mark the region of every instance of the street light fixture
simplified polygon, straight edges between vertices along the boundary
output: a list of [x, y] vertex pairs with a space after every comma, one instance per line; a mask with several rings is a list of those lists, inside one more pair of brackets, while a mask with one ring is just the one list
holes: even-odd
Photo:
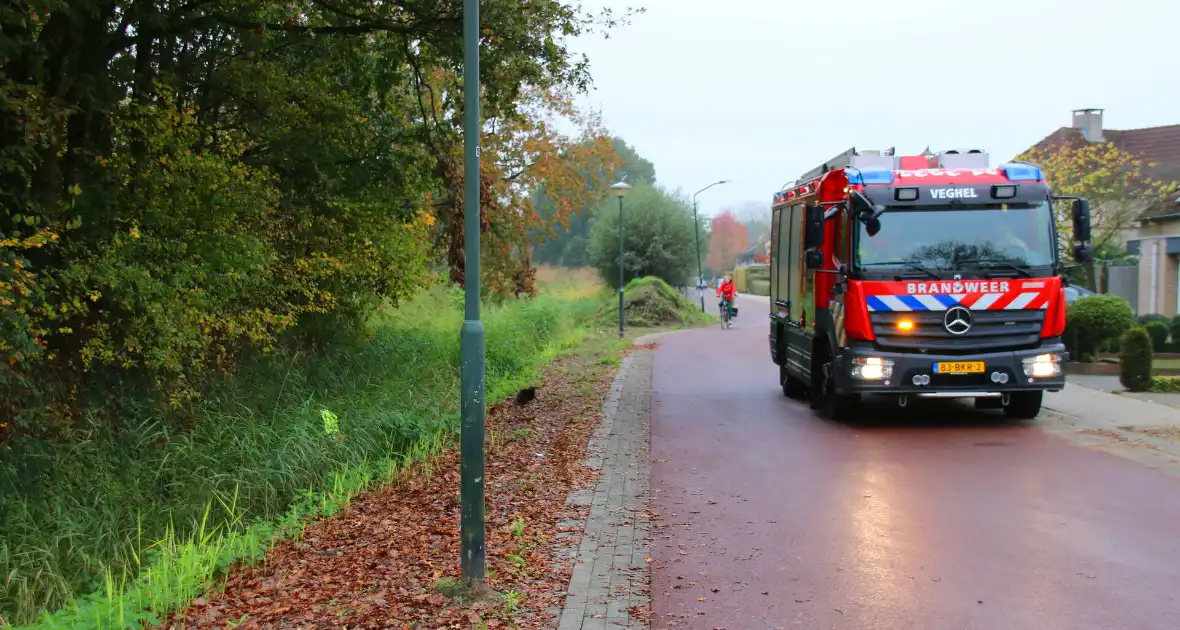
[[618, 329], [620, 339], [624, 336], [624, 235], [623, 210], [623, 198], [628, 194], [632, 187], [626, 183], [621, 181], [611, 186], [611, 191], [619, 200], [619, 254], [618, 258], [619, 272], [618, 301]]
[[730, 183], [731, 180], [720, 180], [709, 185], [694, 193], [693, 201], [694, 230], [696, 243], [696, 255], [698, 270], [698, 276], [697, 287], [700, 294], [700, 301], [702, 313], [705, 311], [704, 296], [704, 290], [700, 286], [703, 279], [703, 275], [700, 250], [699, 225], [699, 221], [697, 213], [697, 203], [696, 199], [699, 194], [714, 186], [722, 184]]

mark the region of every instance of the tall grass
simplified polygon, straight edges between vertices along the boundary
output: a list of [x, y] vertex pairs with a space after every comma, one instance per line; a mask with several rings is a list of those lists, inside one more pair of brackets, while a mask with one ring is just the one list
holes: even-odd
[[556, 293], [571, 297], [589, 297], [600, 293], [605, 288], [600, 282], [597, 271], [591, 267], [571, 268], [562, 268], [543, 265], [537, 268], [536, 284], [548, 293]]
[[[77, 440], [62, 445], [18, 444], [0, 474], [0, 619], [16, 625], [37, 623], [41, 627], [132, 627], [152, 617], [144, 611], [165, 612], [180, 607], [209, 585], [210, 578], [233, 562], [264, 554], [273, 538], [299, 532], [306, 517], [329, 513], [370, 483], [392, 478], [405, 461], [437, 451], [458, 422], [458, 333], [462, 322], [461, 297], [441, 288], [375, 318], [371, 338], [319, 360], [281, 354], [246, 369], [218, 386], [193, 413], [190, 429], [176, 431], [177, 422], [146, 406], [114, 427], [92, 418]], [[578, 339], [579, 326], [593, 318], [596, 300], [568, 293], [486, 307], [488, 400], [499, 399], [534, 378], [538, 368]], [[68, 605], [55, 615], [42, 614]]]

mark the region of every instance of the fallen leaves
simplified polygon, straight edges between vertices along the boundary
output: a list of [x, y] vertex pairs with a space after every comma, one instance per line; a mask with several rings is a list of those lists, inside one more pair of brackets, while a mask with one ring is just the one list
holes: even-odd
[[567, 493], [590, 487], [594, 475], [583, 464], [591, 434], [601, 420], [602, 402], [610, 388], [613, 367], [597, 363], [598, 356], [568, 356], [547, 368], [535, 400], [524, 408], [507, 401], [489, 409], [486, 494], [488, 587], [504, 595], [473, 602], [449, 596], [459, 583], [459, 459], [454, 447], [434, 461], [419, 464], [394, 484], [356, 497], [348, 508], [307, 528], [301, 539], [278, 543], [261, 566], [232, 570], [223, 589], [193, 601], [187, 613], [168, 624], [173, 628], [237, 627], [242, 628], [467, 628], [484, 623], [487, 627], [544, 628], [556, 626], [554, 612], [562, 607], [572, 565], [567, 549], [579, 539], [568, 523], [585, 517], [586, 507], [566, 504]]
[[[1141, 440], [1128, 438], [1125, 434], [1116, 431], [1105, 429], [1083, 429], [1078, 431], [1081, 434], [1102, 437], [1114, 440], [1125, 445], [1140, 447], [1144, 447], [1149, 449], [1158, 451], [1159, 449], [1156, 445], [1147, 443]], [[1144, 434], [1151, 435], [1149, 431], [1142, 429], [1136, 429], [1136, 431]]]

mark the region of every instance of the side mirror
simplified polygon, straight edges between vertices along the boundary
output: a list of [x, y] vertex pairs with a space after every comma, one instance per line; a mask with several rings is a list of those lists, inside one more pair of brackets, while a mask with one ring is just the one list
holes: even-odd
[[805, 205], [804, 245], [805, 250], [823, 246], [825, 232], [824, 211], [822, 207], [817, 205]]
[[808, 249], [805, 254], [805, 265], [808, 270], [814, 270], [823, 268], [824, 257], [822, 252], [817, 249]]
[[857, 215], [867, 213], [871, 213], [875, 210], [872, 204], [864, 194], [859, 191], [853, 191], [850, 195], [850, 204], [852, 212]]
[[1083, 264], [1091, 262], [1093, 257], [1091, 246], [1087, 243], [1084, 243], [1075, 245], [1073, 255], [1076, 262]]
[[1072, 213], [1074, 240], [1080, 242], [1088, 242], [1091, 238], [1091, 225], [1090, 202], [1086, 199], [1079, 199], [1074, 201]]
[[880, 220], [874, 216], [870, 216], [863, 220], [866, 229], [866, 233], [871, 237], [875, 236], [879, 231], [881, 227]]

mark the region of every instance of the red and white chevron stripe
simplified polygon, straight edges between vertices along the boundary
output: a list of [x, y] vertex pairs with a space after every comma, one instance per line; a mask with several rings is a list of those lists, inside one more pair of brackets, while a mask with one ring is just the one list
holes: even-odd
[[1035, 309], [1047, 309], [1049, 302], [1049, 293], [1042, 291], [1026, 291], [1022, 292], [958, 294], [950, 296], [960, 305], [973, 310], [1012, 310]]

